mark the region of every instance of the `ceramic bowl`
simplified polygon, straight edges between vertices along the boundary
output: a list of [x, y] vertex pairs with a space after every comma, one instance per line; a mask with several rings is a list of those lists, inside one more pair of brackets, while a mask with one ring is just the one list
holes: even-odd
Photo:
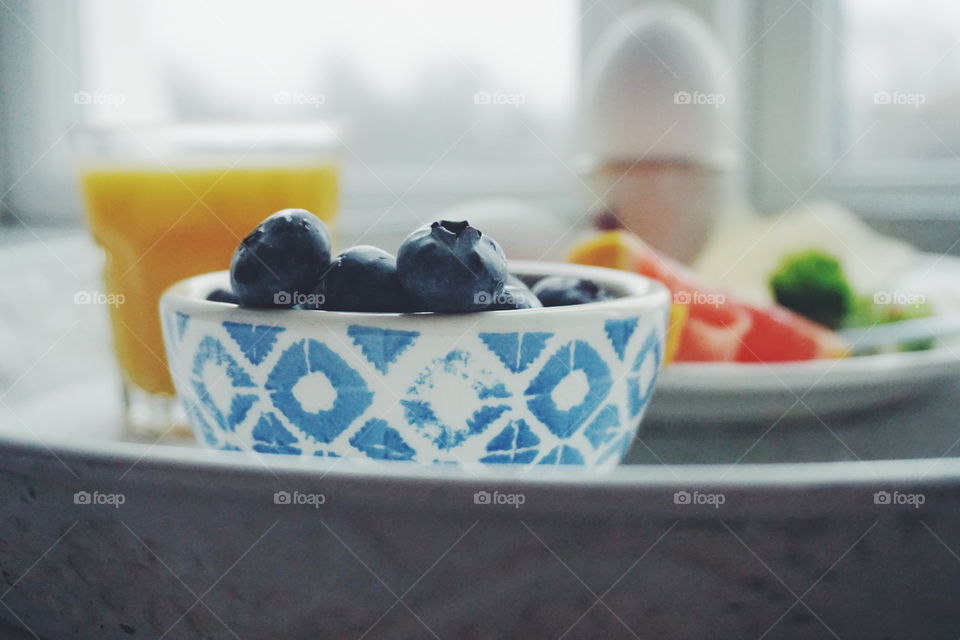
[[668, 292], [659, 284], [636, 275], [607, 269], [562, 264], [513, 262], [511, 271], [525, 279], [560, 275], [591, 279], [615, 296], [609, 301], [569, 307], [460, 314], [394, 314], [283, 310], [253, 310], [203, 299], [206, 293], [229, 282], [227, 272], [205, 274], [177, 283], [164, 294], [160, 303], [167, 354], [176, 388], [198, 440], [212, 447], [298, 455], [463, 464], [575, 465], [609, 469], [620, 461], [636, 433], [654, 387], [662, 359], [668, 304]]

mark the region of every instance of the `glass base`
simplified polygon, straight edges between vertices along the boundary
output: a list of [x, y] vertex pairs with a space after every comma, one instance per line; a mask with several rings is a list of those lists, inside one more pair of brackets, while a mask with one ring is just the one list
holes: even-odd
[[126, 437], [135, 440], [155, 442], [187, 442], [193, 440], [193, 434], [180, 403], [175, 396], [147, 392], [135, 386], [128, 381], [124, 381], [123, 389], [124, 407], [124, 424]]

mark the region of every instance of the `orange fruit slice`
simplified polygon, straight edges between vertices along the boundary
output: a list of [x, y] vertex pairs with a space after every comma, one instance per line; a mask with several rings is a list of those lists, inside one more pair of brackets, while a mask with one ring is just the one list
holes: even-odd
[[759, 307], [739, 301], [716, 288], [704, 283], [688, 268], [656, 252], [635, 235], [626, 231], [610, 231], [601, 233], [583, 242], [574, 249], [570, 257], [570, 262], [632, 271], [662, 282], [673, 294], [674, 304], [672, 308], [666, 350], [670, 359], [680, 362], [734, 361], [739, 362], [779, 362], [841, 357], [846, 354], [846, 345], [834, 332], [779, 306]]

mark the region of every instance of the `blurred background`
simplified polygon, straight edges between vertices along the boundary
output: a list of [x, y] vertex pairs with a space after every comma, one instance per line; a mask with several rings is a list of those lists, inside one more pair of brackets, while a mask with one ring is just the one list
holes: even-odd
[[[538, 0], [465, 4], [428, 0], [401, 3], [373, 0], [355, 3], [285, 0], [265, 5], [244, 0], [192, 2], [5, 0], [0, 8], [0, 77], [3, 86], [0, 128], [0, 227], [9, 238], [82, 225], [81, 204], [70, 159], [69, 132], [79, 124], [102, 122], [261, 120], [325, 120], [338, 124], [344, 145], [340, 226], [346, 234], [392, 207], [380, 224], [408, 230], [414, 222], [406, 205], [425, 216], [472, 196], [502, 195], [534, 201], [575, 219], [591, 204], [577, 178], [577, 154], [584, 146], [578, 122], [585, 59], [605, 29], [642, 1]], [[955, 217], [960, 208], [960, 121], [951, 117], [960, 105], [960, 5], [942, 0], [768, 0], [678, 1], [703, 18], [724, 50], [723, 79], [738, 96], [738, 108], [723, 111], [739, 160], [732, 181], [747, 202], [766, 212], [821, 195], [840, 201], [885, 231], [908, 237], [924, 249], [946, 251], [956, 235]], [[484, 104], [477, 92], [500, 96], [502, 101]]]
[[[863, 290], [876, 289], [911, 256], [863, 234], [864, 225], [935, 254], [960, 253], [960, 120], [952, 116], [960, 106], [960, 4], [941, 0], [675, 0], [539, 0], [454, 3], [437, 0], [345, 2], [282, 0], [265, 5], [247, 0], [145, 2], [141, 0], [0, 0], [0, 251], [9, 266], [6, 287], [0, 287], [0, 347], [8, 356], [0, 382], [24, 394], [49, 375], [21, 375], [56, 344], [80, 370], [109, 360], [104, 313], [75, 296], [101, 290], [101, 254], [88, 235], [74, 149], [78, 132], [101, 126], [131, 132], [140, 124], [286, 123], [334, 125], [340, 161], [329, 212], [342, 248], [360, 240], [392, 251], [408, 231], [437, 216], [469, 220], [498, 239], [512, 259], [565, 259], [570, 248], [612, 209], [615, 219], [658, 249], [689, 263], [725, 288], [764, 301], [766, 282], [757, 264], [778, 260], [791, 243], [828, 244]], [[190, 273], [226, 267], [231, 250], [253, 222], [220, 212], [236, 229], [213, 223], [206, 237], [178, 224], [153, 213], [171, 208], [143, 189], [134, 205], [117, 189], [99, 228], [130, 227], [146, 245], [113, 267], [150, 300], [125, 307], [150, 311], [163, 286]], [[769, 234], [761, 222], [786, 209], [801, 210], [800, 231]], [[219, 184], [245, 215], [256, 221], [274, 209], [250, 211], [241, 178]], [[56, 301], [61, 312], [36, 316], [25, 295]], [[75, 377], [64, 363], [47, 358], [51, 376]], [[174, 167], [156, 165], [154, 171], [176, 181]], [[195, 256], [174, 270], [191, 241]]]

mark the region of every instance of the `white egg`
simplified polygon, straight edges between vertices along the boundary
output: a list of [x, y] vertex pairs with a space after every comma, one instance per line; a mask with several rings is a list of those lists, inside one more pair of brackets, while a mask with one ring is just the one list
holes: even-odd
[[733, 109], [734, 98], [725, 80], [728, 62], [714, 35], [697, 15], [679, 6], [654, 5], [629, 11], [613, 21], [587, 59], [584, 82], [584, 147], [593, 162], [630, 161], [642, 158], [726, 166], [733, 158], [734, 145], [721, 119]]

